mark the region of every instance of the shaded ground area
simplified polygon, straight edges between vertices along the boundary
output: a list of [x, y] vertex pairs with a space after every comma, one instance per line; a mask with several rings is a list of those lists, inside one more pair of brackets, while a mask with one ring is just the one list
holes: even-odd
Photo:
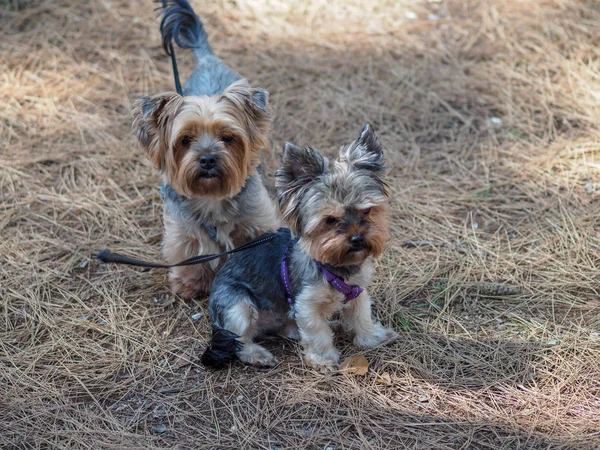
[[[600, 192], [600, 8], [595, 1], [332, 1], [312, 0], [293, 6], [284, 1], [191, 2], [204, 20], [216, 52], [256, 84], [269, 89], [276, 116], [273, 136], [275, 155], [286, 140], [311, 145], [331, 154], [354, 138], [364, 122], [371, 122], [385, 146], [392, 192], [391, 239], [372, 287], [378, 318], [403, 334], [400, 342], [365, 354], [371, 366], [366, 376], [321, 375], [302, 366], [298, 345], [277, 338], [266, 343], [283, 361], [273, 370], [261, 371], [238, 364], [223, 372], [205, 372], [196, 359], [209, 335], [208, 319], [191, 316], [207, 310], [205, 301], [184, 302], [169, 293], [164, 272], [100, 266], [90, 259], [91, 251], [106, 247], [158, 260], [162, 209], [157, 177], [131, 135], [131, 101], [139, 95], [173, 89], [170, 64], [161, 50], [153, 3], [99, 0], [85, 2], [7, 0], [0, 2], [0, 444], [9, 448], [98, 448], [443, 449], [600, 448], [600, 227], [599, 220]], [[178, 52], [183, 75], [192, 69], [191, 54]], [[345, 356], [357, 353], [342, 334], [338, 342]], [[277, 155], [267, 158], [270, 172], [276, 167]], [[407, 242], [434, 244], [412, 248]]]

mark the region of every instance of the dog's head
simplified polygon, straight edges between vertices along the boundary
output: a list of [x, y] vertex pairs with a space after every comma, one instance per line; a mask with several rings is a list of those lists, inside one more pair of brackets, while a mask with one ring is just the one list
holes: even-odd
[[135, 102], [133, 113], [134, 119], [133, 126], [139, 141], [156, 167], [166, 180], [177, 192], [186, 197], [208, 197], [216, 199], [230, 198], [239, 193], [247, 178], [259, 163], [258, 151], [269, 143], [267, 137], [272, 120], [268, 105], [268, 94], [266, 90], [250, 87], [246, 80], [240, 80], [229, 87], [223, 94], [216, 96], [183, 96], [170, 92], [142, 98]]
[[387, 209], [388, 189], [382, 177], [384, 171], [382, 147], [371, 127], [366, 125], [355, 142], [341, 148], [337, 160], [331, 162], [319, 152], [309, 147], [301, 149], [288, 142], [284, 147], [281, 166], [275, 175], [279, 206], [287, 225], [299, 236], [302, 247], [309, 255], [318, 261], [336, 266], [344, 266], [362, 263], [369, 256], [379, 256], [384, 248], [388, 232], [385, 214]]

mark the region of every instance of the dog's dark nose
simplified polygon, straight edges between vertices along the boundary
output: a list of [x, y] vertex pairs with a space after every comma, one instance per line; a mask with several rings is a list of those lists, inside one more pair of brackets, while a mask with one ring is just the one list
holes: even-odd
[[365, 241], [365, 237], [361, 234], [356, 234], [350, 237], [350, 241], [352, 248], [358, 249], [363, 248]]
[[200, 166], [202, 169], [209, 170], [215, 167], [216, 163], [216, 159], [215, 156], [211, 155], [205, 155], [200, 158]]

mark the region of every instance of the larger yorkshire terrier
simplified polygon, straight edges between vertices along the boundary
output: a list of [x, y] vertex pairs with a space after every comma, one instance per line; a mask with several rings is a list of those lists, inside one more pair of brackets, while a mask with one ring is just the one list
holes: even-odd
[[385, 216], [388, 193], [382, 174], [384, 170], [382, 149], [372, 129], [366, 125], [355, 142], [341, 148], [338, 159], [331, 162], [317, 151], [310, 148], [301, 149], [289, 143], [284, 148], [281, 167], [275, 175], [280, 208], [291, 229], [297, 237], [293, 238], [289, 229], [280, 229], [270, 242], [235, 255], [223, 266], [217, 275], [209, 299], [209, 311], [213, 326], [213, 336], [210, 346], [202, 356], [202, 363], [209, 366], [222, 366], [235, 357], [249, 364], [272, 366], [277, 361], [269, 351], [254, 341], [255, 337], [269, 331], [282, 331], [290, 337], [300, 337], [307, 364], [318, 369], [335, 370], [339, 362], [339, 351], [334, 347], [333, 334], [328, 321], [334, 312], [341, 311], [342, 322], [347, 330], [354, 333], [354, 344], [360, 347], [374, 347], [397, 336], [395, 332], [374, 321], [371, 315], [371, 300], [365, 289], [371, 281], [373, 269], [372, 258], [381, 255], [388, 233]]
[[[167, 51], [173, 39], [181, 48], [192, 48], [197, 65], [184, 87], [184, 96], [170, 92], [142, 98], [134, 104], [134, 126], [138, 139], [163, 178], [164, 218], [163, 256], [171, 264], [193, 256], [229, 250], [277, 227], [278, 221], [273, 203], [270, 199], [258, 173], [259, 151], [268, 145], [268, 134], [272, 120], [268, 105], [268, 94], [266, 90], [252, 87], [241, 76], [226, 65], [213, 53], [202, 24], [186, 0], [169, 0], [161, 25], [163, 45]], [[216, 271], [221, 263], [217, 261], [211, 265], [201, 265], [172, 268], [169, 277], [172, 290], [184, 297], [191, 298], [208, 292]]]

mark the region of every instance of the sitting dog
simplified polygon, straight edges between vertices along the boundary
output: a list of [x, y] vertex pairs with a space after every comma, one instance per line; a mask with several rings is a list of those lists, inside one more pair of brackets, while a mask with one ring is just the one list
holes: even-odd
[[[279, 225], [274, 206], [257, 171], [260, 150], [267, 147], [272, 118], [268, 105], [268, 94], [266, 90], [252, 87], [241, 76], [226, 65], [213, 53], [202, 24], [186, 0], [169, 0], [161, 25], [163, 45], [167, 50], [173, 39], [181, 48], [192, 48], [197, 65], [184, 87], [184, 96], [170, 91], [137, 100], [133, 109], [134, 125], [138, 140], [163, 178], [164, 218], [163, 254], [168, 263], [175, 263], [193, 256], [229, 250], [270, 230], [275, 230]], [[188, 299], [208, 292], [215, 274], [222, 262], [218, 260], [210, 265], [185, 266], [171, 269], [169, 276], [172, 291]]]
[[267, 349], [254, 342], [254, 338], [268, 331], [283, 331], [288, 337], [300, 337], [308, 366], [332, 371], [338, 367], [340, 353], [333, 345], [333, 334], [328, 321], [334, 312], [341, 311], [342, 322], [347, 330], [354, 333], [354, 344], [359, 347], [374, 347], [397, 336], [395, 332], [374, 321], [371, 315], [371, 300], [365, 289], [371, 281], [373, 270], [372, 257], [378, 257], [383, 251], [388, 233], [385, 216], [388, 196], [387, 186], [381, 177], [384, 170], [382, 149], [372, 129], [367, 124], [353, 143], [340, 149], [339, 158], [332, 162], [311, 148], [301, 149], [289, 143], [284, 148], [281, 167], [276, 174], [276, 185], [281, 213], [296, 237], [286, 228], [279, 229], [275, 238], [267, 243], [232, 256], [217, 275], [209, 299], [209, 312], [213, 327], [212, 342], [201, 358], [204, 365], [217, 367], [222, 366], [235, 357], [249, 364], [272, 366], [277, 360]]

